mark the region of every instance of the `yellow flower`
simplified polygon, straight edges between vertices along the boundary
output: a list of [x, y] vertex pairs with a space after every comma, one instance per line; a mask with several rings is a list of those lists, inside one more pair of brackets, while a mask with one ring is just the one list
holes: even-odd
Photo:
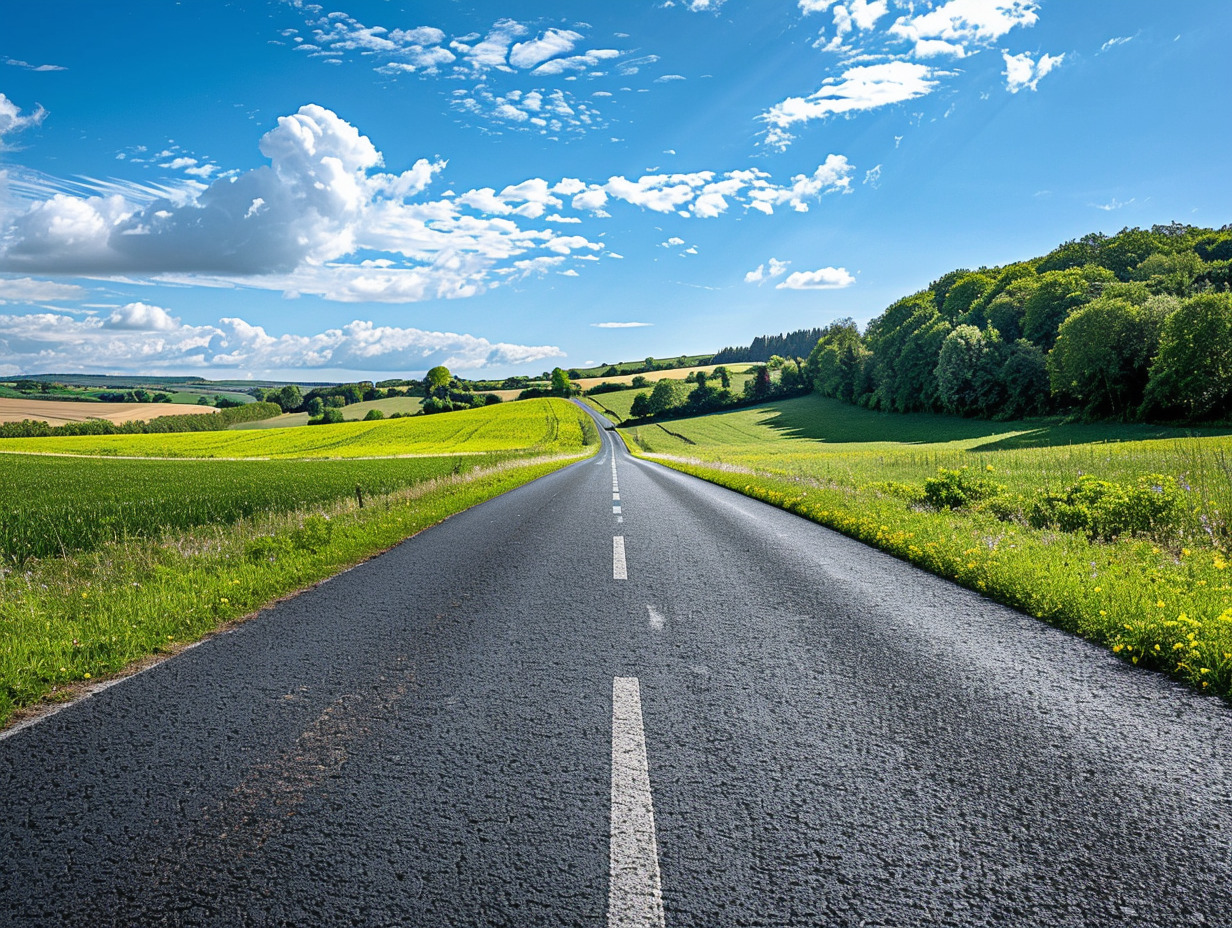
[[1094, 589], [1094, 593], [1095, 591], [1097, 593], [1102, 592], [1102, 587], [1098, 586], [1097, 585]]
[[84, 679], [91, 679], [91, 674], [89, 673], [85, 673], [84, 675]]
[[1160, 600], [1156, 602], [1156, 607], [1159, 608], [1165, 608], [1165, 603], [1161, 600]]

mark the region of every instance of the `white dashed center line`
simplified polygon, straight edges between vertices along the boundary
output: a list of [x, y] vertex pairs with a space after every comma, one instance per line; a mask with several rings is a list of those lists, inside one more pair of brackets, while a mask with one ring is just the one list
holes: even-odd
[[625, 556], [624, 536], [614, 536], [613, 541], [613, 579], [620, 580], [627, 580], [627, 572]]
[[665, 928], [659, 862], [638, 678], [634, 677], [615, 677], [613, 687], [613, 731], [612, 754], [610, 867], [608, 928]]

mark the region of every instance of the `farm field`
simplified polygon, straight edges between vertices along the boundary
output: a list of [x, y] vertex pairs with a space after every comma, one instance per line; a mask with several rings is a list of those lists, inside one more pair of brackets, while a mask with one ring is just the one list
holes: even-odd
[[731, 412], [666, 422], [666, 429], [648, 425], [621, 431], [632, 448], [654, 459], [801, 514], [1102, 644], [1134, 663], [1166, 671], [1202, 689], [1232, 694], [1232, 585], [1228, 557], [1232, 540], [1232, 436], [1225, 430], [1186, 431], [1141, 425], [1067, 424], [1048, 420], [1002, 423], [927, 415], [880, 414], [815, 395]]
[[[653, 388], [654, 379], [651, 379], [651, 386], [581, 397], [583, 401], [610, 418], [614, 415], [621, 421], [630, 417], [632, 404], [638, 393], [649, 393]], [[732, 372], [731, 377], [731, 391], [739, 396], [745, 384], [753, 375], [741, 372]], [[657, 378], [657, 374], [648, 376]], [[679, 378], [662, 378], [666, 379], [681, 379]]]
[[[352, 404], [341, 409], [345, 421], [360, 421], [373, 409], [381, 410], [387, 417], [397, 413], [415, 414], [421, 407], [423, 398], [400, 396]], [[309, 414], [305, 412], [299, 413], [288, 413], [269, 419], [237, 424], [229, 427], [234, 430], [281, 428], [308, 424]]]
[[497, 452], [547, 452], [579, 447], [588, 417], [566, 400], [546, 398], [424, 417], [289, 428], [178, 434], [25, 438], [0, 440], [0, 452], [29, 452], [140, 457], [198, 458], [350, 458]]
[[9, 397], [0, 397], [0, 422], [19, 422], [27, 419], [46, 422], [53, 426], [96, 419], [104, 419], [117, 423], [139, 420], [147, 420], [161, 416], [193, 414], [208, 414], [216, 412], [215, 407], [180, 403], [115, 403], [21, 399]]
[[[16, 711], [162, 650], [173, 650], [283, 595], [331, 575], [456, 512], [564, 466], [598, 448], [598, 432], [589, 418], [566, 400], [548, 399], [421, 418], [253, 432], [99, 437], [80, 455], [0, 453], [0, 620], [0, 726]], [[201, 449], [172, 442], [173, 459], [162, 459], [165, 445], [129, 442], [130, 438], [237, 438], [248, 457], [279, 460], [213, 460], [184, 456]], [[73, 438], [47, 439], [52, 451]], [[124, 457], [118, 449], [148, 453], [148, 457]]]
[[725, 366], [732, 374], [743, 373], [749, 369], [750, 365], [745, 362], [741, 362], [725, 365], [713, 365], [691, 366], [671, 369], [657, 370], [649, 373], [639, 374], [623, 374], [606, 377], [598, 376], [580, 378], [572, 381], [584, 390], [602, 383], [614, 383], [631, 384], [634, 376], [643, 376], [652, 384], [661, 379], [683, 380], [688, 376], [698, 371], [703, 371], [708, 374], [719, 366]]

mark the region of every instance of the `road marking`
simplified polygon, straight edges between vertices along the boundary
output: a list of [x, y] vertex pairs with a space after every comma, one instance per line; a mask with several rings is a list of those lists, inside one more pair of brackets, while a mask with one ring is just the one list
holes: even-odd
[[613, 500], [619, 500], [620, 498], [618, 490], [614, 490], [613, 493]]
[[623, 516], [618, 515], [617, 518], [617, 523], [619, 524], [623, 523]]
[[665, 928], [660, 872], [638, 677], [615, 677], [613, 685], [613, 721], [611, 807], [610, 870], [608, 928]]
[[659, 630], [663, 628], [666, 620], [663, 615], [656, 610], [652, 605], [647, 604], [649, 616], [649, 622], [652, 629]]
[[613, 513], [618, 515], [621, 514], [622, 510], [620, 505], [613, 505]]
[[614, 536], [613, 541], [613, 578], [617, 580], [627, 580], [627, 575], [624, 542], [623, 536]]

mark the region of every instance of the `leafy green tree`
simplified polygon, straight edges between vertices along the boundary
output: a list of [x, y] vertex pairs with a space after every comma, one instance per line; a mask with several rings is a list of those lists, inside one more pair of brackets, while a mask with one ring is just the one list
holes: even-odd
[[1008, 419], [1041, 415], [1048, 411], [1050, 385], [1045, 353], [1038, 347], [1023, 339], [1019, 339], [1009, 346], [999, 376], [1004, 392], [1004, 399], [997, 417]]
[[648, 404], [648, 410], [651, 415], [659, 415], [669, 411], [683, 404], [686, 396], [684, 384], [680, 381], [662, 379], [656, 383], [649, 397]]
[[731, 376], [726, 366], [720, 365], [713, 370], [711, 376], [719, 379], [722, 389], [730, 389], [731, 385]]
[[1162, 305], [1149, 309], [1119, 297], [1101, 297], [1074, 312], [1061, 326], [1055, 346], [1047, 358], [1053, 395], [1077, 402], [1092, 417], [1109, 416], [1125, 418], [1141, 404], [1148, 377], [1149, 365], [1158, 345], [1164, 312]]
[[375, 408], [368, 410], [364, 417], [364, 421], [373, 421], [385, 419], [385, 413], [380, 409]]
[[650, 415], [650, 408], [649, 395], [644, 392], [639, 392], [633, 399], [631, 406], [631, 416], [635, 418], [641, 418]]
[[1022, 328], [1022, 336], [1047, 350], [1051, 349], [1061, 324], [1069, 314], [1098, 295], [1103, 287], [1115, 281], [1116, 277], [1105, 268], [1091, 265], [1063, 271], [1053, 271], [1039, 275], [1034, 288], [1026, 299]]
[[280, 389], [275, 400], [284, 413], [298, 411], [303, 405], [303, 396], [299, 386], [294, 384], [288, 384]]
[[994, 279], [985, 273], [976, 272], [963, 275], [949, 288], [941, 308], [941, 315], [952, 323], [961, 321], [979, 325], [983, 320], [975, 321], [965, 318], [972, 309], [994, 285]]
[[1202, 293], [1185, 301], [1164, 323], [1157, 355], [1151, 367], [1144, 405], [1146, 414], [1177, 416], [1193, 421], [1227, 417], [1232, 411], [1232, 293]]
[[446, 398], [452, 378], [449, 369], [441, 364], [428, 370], [425, 379], [425, 393], [426, 397]]
[[556, 366], [551, 373], [551, 390], [554, 395], [562, 397], [567, 397], [573, 395], [574, 389], [574, 385], [571, 383], [570, 376], [562, 369]]
[[947, 335], [942, 345], [936, 369], [939, 399], [948, 411], [962, 415], [988, 414], [1001, 405], [1002, 393], [998, 373], [1002, 363], [1000, 337], [994, 328], [984, 332], [971, 325], [960, 325]]
[[317, 396], [308, 400], [305, 404], [304, 408], [311, 418], [316, 418], [322, 415], [325, 408], [324, 400], [321, 397]]

